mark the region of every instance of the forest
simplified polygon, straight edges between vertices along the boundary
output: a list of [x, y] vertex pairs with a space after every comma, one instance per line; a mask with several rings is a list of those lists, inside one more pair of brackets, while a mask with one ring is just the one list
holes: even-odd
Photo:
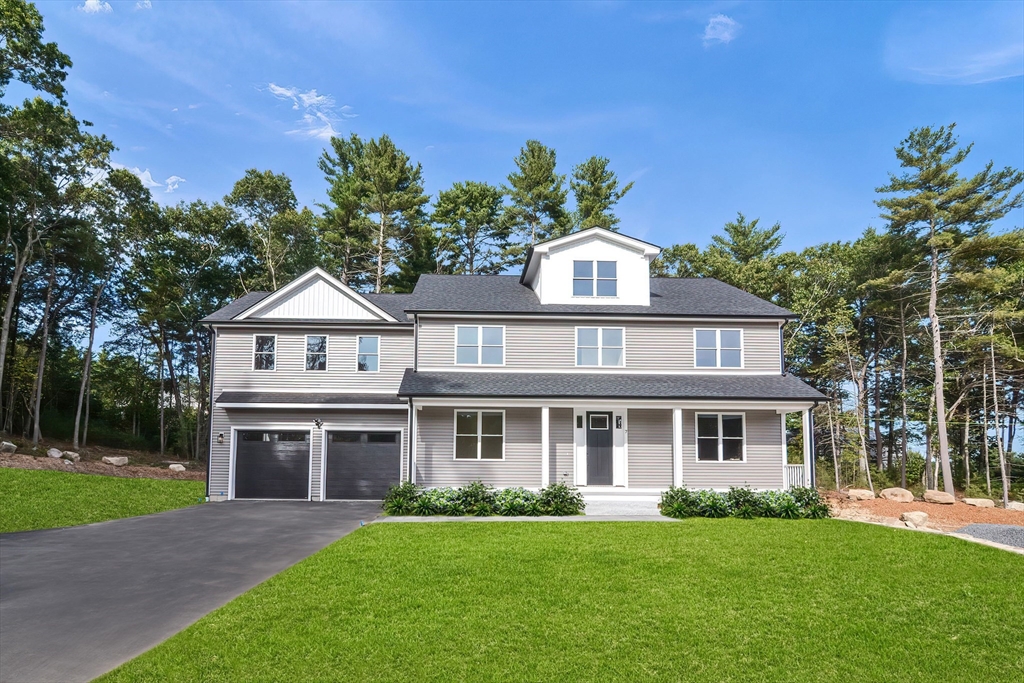
[[[63, 84], [73, 61], [43, 35], [42, 17], [24, 0], [0, 0], [0, 212], [5, 240], [0, 265], [0, 431], [36, 444], [45, 439], [163, 452], [202, 461], [208, 444], [210, 333], [199, 321], [246, 291], [277, 289], [312, 266], [320, 266], [359, 291], [409, 292], [422, 273], [485, 274], [515, 271], [532, 243], [594, 226], [626, 230], [613, 211], [634, 185], [621, 183], [608, 159], [597, 155], [565, 168], [554, 150], [535, 140], [525, 141], [501, 185], [467, 180], [431, 196], [424, 192], [424, 170], [387, 135], [335, 137], [315, 161], [324, 176], [324, 201], [300, 207], [287, 174], [253, 168], [225, 187], [223, 200], [160, 205], [134, 174], [111, 161], [115, 143], [71, 112]], [[783, 330], [788, 369], [831, 397], [815, 409], [814, 451], [820, 487], [896, 485], [963, 490], [1006, 499], [1024, 495], [1024, 453], [1014, 450], [1024, 406], [1024, 228], [993, 227], [1022, 204], [1022, 171], [975, 158], [950, 124], [914, 127], [894, 147], [891, 167], [878, 169], [879, 229], [866, 229], [855, 241], [829, 241], [797, 251], [785, 250], [783, 227], [737, 213], [704, 248], [686, 241], [666, 247], [653, 266], [658, 277], [715, 277], [789, 309], [800, 317]], [[8, 101], [10, 85], [31, 94], [20, 102]], [[800, 454], [799, 431], [794, 424], [791, 453]], [[109, 330], [107, 342], [97, 344], [97, 330]]]

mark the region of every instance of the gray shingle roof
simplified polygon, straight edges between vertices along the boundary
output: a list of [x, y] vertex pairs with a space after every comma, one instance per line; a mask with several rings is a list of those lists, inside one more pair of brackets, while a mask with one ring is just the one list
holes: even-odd
[[405, 373], [398, 396], [424, 397], [441, 396], [532, 398], [612, 398], [667, 399], [790, 400], [814, 401], [825, 400], [825, 396], [793, 375], [638, 375], [605, 373], [581, 374], [496, 373], [478, 372], [418, 372], [408, 369]]
[[249, 292], [233, 301], [205, 318], [200, 322], [214, 322], [230, 320], [264, 299], [270, 295], [270, 292]]
[[651, 306], [550, 304], [542, 305], [533, 290], [520, 283], [518, 275], [487, 276], [471, 275], [451, 276], [427, 274], [420, 278], [406, 310], [417, 312], [467, 312], [553, 314], [606, 314], [668, 316], [759, 317], [793, 317], [792, 312], [718, 280], [710, 278], [651, 278]]
[[394, 395], [382, 394], [353, 394], [307, 393], [260, 392], [244, 392], [224, 391], [216, 399], [216, 404], [254, 404], [288, 404], [348, 405], [355, 404], [406, 404], [405, 400]]
[[361, 294], [365, 299], [374, 305], [384, 310], [397, 320], [401, 322], [411, 322], [411, 318], [407, 317], [405, 312], [412, 300], [413, 294]]

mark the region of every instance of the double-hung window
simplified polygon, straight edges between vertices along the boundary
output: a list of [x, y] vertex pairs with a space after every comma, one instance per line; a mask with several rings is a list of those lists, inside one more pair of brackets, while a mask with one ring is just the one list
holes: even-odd
[[742, 334], [740, 329], [695, 329], [695, 367], [742, 368]]
[[624, 328], [616, 328], [578, 327], [576, 331], [576, 362], [577, 366], [624, 366]]
[[276, 357], [276, 335], [254, 335], [254, 349], [253, 370], [274, 370]]
[[697, 456], [697, 461], [744, 461], [744, 416], [740, 414], [696, 414]]
[[455, 460], [502, 460], [504, 456], [504, 411], [470, 411], [456, 410], [455, 415]]
[[379, 360], [380, 336], [357, 336], [357, 371], [362, 372], [379, 372]]
[[500, 326], [456, 326], [456, 365], [504, 365], [504, 328]]
[[327, 371], [327, 343], [328, 337], [324, 335], [306, 335], [306, 346], [305, 369], [308, 371]]
[[588, 297], [617, 297], [617, 263], [613, 261], [573, 261], [573, 296]]

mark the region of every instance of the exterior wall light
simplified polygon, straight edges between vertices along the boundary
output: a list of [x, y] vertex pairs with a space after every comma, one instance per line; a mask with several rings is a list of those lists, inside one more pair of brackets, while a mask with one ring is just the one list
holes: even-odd
[[224, 442], [224, 432], [219, 432], [217, 438], [217, 443], [219, 444], [223, 444]]

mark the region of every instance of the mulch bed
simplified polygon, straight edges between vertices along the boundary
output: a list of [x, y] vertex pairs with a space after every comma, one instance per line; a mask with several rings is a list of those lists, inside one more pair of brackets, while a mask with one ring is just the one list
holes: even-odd
[[934, 504], [916, 500], [912, 503], [903, 503], [882, 499], [862, 501], [850, 501], [842, 493], [829, 492], [826, 496], [830, 505], [837, 511], [840, 518], [856, 519], [861, 518], [870, 521], [892, 522], [898, 520], [902, 513], [910, 511], [922, 511], [929, 515], [927, 526], [945, 531], [952, 531], [973, 523], [1014, 525], [1024, 527], [1024, 512], [999, 508], [981, 508], [970, 506], [960, 501], [952, 505]]
[[[133, 478], [174, 479], [181, 480], [206, 481], [206, 469], [188, 469], [183, 472], [176, 472], [163, 467], [132, 465], [117, 467], [106, 463], [83, 459], [77, 463], [68, 464], [62, 459], [16, 453], [1, 453], [0, 458], [0, 467], [59, 471]], [[191, 464], [194, 468], [197, 464]]]

